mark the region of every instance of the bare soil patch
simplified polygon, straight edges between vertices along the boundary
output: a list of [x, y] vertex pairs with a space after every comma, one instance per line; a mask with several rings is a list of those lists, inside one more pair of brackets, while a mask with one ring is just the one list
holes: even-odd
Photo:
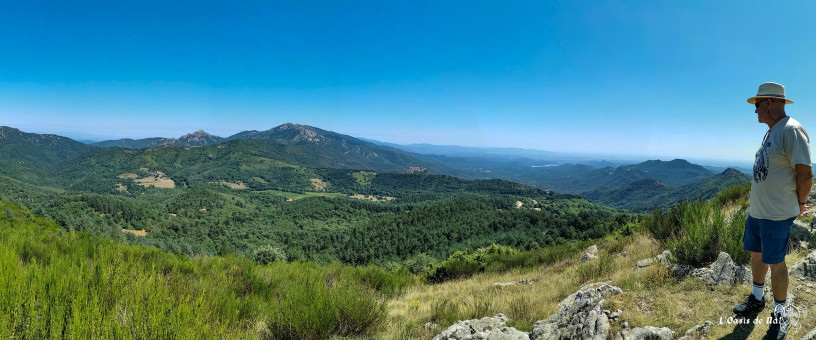
[[240, 190], [247, 189], [247, 187], [245, 183], [241, 182], [236, 182], [238, 183], [223, 181], [217, 182], [228, 187], [232, 189]]
[[139, 176], [135, 173], [124, 173], [119, 175], [116, 177], [123, 179], [138, 179]]
[[[148, 172], [146, 176], [139, 178], [136, 174], [128, 173], [119, 175], [120, 178], [129, 178], [134, 180], [137, 184], [145, 187], [152, 186], [159, 188], [168, 188], [170, 189], [175, 188], [175, 182], [160, 171], [156, 171], [154, 172]], [[145, 168], [140, 168], [141, 171]], [[136, 175], [136, 178], [132, 177]]]
[[315, 191], [320, 192], [324, 192], [326, 191], [328, 187], [328, 183], [327, 183], [322, 180], [318, 178], [311, 178], [311, 183], [313, 186]]
[[397, 199], [394, 197], [384, 196], [364, 195], [360, 194], [356, 194], [349, 197], [351, 197], [351, 198], [364, 200], [368, 200], [377, 202], [378, 201], [389, 201]]
[[139, 230], [135, 230], [127, 229], [122, 228], [122, 232], [125, 232], [130, 233], [137, 236], [144, 237], [147, 235], [146, 231], [143, 229]]

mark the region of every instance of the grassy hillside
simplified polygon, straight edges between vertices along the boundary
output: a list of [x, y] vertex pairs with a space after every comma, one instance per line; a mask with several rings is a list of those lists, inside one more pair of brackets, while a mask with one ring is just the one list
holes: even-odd
[[[720, 318], [727, 319], [733, 316], [732, 308], [751, 292], [750, 285], [715, 285], [693, 277], [679, 278], [658, 264], [635, 271], [635, 264], [640, 260], [654, 257], [669, 248], [679, 255], [678, 262], [701, 267], [710, 264], [712, 259], [703, 255], [726, 250], [736, 261], [747, 262], [747, 252], [732, 246], [741, 244], [748, 190], [744, 187], [732, 187], [706, 203], [702, 201], [676, 207], [669, 214], [653, 216], [631, 226], [633, 234], [621, 233], [559, 247], [495, 256], [488, 261], [488, 266], [474, 275], [437, 284], [422, 284], [411, 287], [388, 303], [389, 317], [388, 327], [376, 337], [383, 339], [429, 339], [457, 321], [503, 313], [513, 320], [509, 325], [523, 331], [531, 331], [535, 322], [547, 318], [558, 310], [560, 301], [576, 291], [584, 284], [602, 281], [621, 288], [624, 293], [606, 302], [605, 308], [613, 311], [620, 308], [623, 312], [619, 320], [611, 322], [611, 335], [622, 329], [624, 320], [632, 327], [654, 326], [671, 328], [678, 336], [696, 325], [710, 320], [714, 325], [708, 332], [708, 339], [763, 339], [768, 329], [766, 324], [751, 326], [720, 323]], [[816, 305], [816, 296], [813, 292], [814, 283], [791, 276], [788, 290], [795, 295], [795, 306], [810, 307]], [[790, 334], [789, 339], [797, 339], [816, 327], [816, 319], [812, 315], [799, 319], [799, 332]], [[600, 259], [584, 262], [579, 261], [584, 247], [598, 244]], [[793, 247], [786, 260], [789, 267], [812, 251]], [[766, 318], [771, 314], [768, 306], [758, 317]], [[661, 229], [669, 230], [673, 236], [657, 235]], [[441, 326], [434, 329], [427, 327], [428, 322]], [[527, 285], [519, 282], [524, 279], [533, 282]], [[699, 249], [692, 252], [683, 252], [694, 247]], [[528, 259], [526, 263], [512, 259]], [[500, 286], [495, 283], [516, 283]]]
[[257, 265], [247, 260], [230, 257], [194, 257], [178, 256], [155, 249], [124, 245], [110, 240], [82, 233], [66, 232], [54, 223], [7, 201], [0, 203], [0, 294], [0, 336], [7, 338], [64, 338], [79, 339], [102, 338], [230, 338], [325, 339], [332, 336], [373, 334], [385, 323], [385, 299], [414, 282], [413, 276], [403, 273], [390, 273], [374, 267], [319, 266], [307, 263]]

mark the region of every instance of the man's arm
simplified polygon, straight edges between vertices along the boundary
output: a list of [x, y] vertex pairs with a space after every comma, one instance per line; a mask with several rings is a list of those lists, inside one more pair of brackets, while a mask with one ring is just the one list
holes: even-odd
[[795, 164], [796, 178], [796, 186], [800, 212], [799, 217], [804, 217], [806, 211], [808, 207], [804, 203], [806, 201], [811, 190], [812, 184], [813, 173], [812, 169], [810, 165], [800, 164]]

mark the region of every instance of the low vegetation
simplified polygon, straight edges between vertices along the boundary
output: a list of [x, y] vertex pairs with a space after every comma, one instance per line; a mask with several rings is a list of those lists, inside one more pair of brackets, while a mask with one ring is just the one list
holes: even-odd
[[643, 227], [659, 242], [673, 253], [678, 263], [698, 267], [706, 265], [713, 262], [721, 251], [728, 253], [738, 264], [747, 264], [750, 260], [750, 254], [742, 249], [743, 234], [748, 213], [748, 196], [750, 192], [750, 185], [739, 185], [725, 189], [710, 201], [682, 202], [674, 206], [667, 212], [656, 210], [642, 220]]
[[386, 299], [415, 283], [414, 276], [406, 272], [390, 272], [376, 267], [320, 266], [308, 263], [288, 263], [276, 261], [268, 265], [258, 265], [248, 260], [234, 257], [179, 256], [152, 248], [125, 245], [108, 239], [79, 232], [66, 232], [56, 224], [10, 202], [2, 201], [0, 207], [0, 281], [0, 338], [231, 338], [324, 339], [334, 336], [361, 336], [376, 333], [386, 320]]
[[[657, 264], [641, 269], [634, 269], [639, 260], [655, 257], [672, 244], [679, 253], [688, 248], [726, 251], [734, 258], [743, 259], [749, 254], [740, 248], [750, 187], [741, 185], [726, 189], [709, 201], [682, 204], [667, 212], [655, 213], [602, 238], [570, 243], [533, 251], [505, 251], [504, 255], [484, 256], [486, 250], [458, 254], [434, 267], [467, 268], [467, 274], [438, 283], [412, 286], [388, 302], [389, 317], [386, 328], [376, 337], [382, 339], [429, 339], [457, 321], [503, 313], [513, 320], [509, 325], [523, 331], [531, 331], [536, 321], [546, 319], [558, 310], [559, 302], [585, 284], [603, 281], [622, 288], [624, 293], [607, 300], [605, 308], [613, 311], [619, 309], [623, 311], [619, 320], [611, 322], [612, 334], [622, 329], [624, 320], [632, 327], [653, 326], [670, 328], [678, 335], [693, 327], [706, 321], [714, 323], [707, 336], [712, 339], [762, 339], [768, 329], [766, 324], [748, 327], [719, 321], [733, 316], [732, 308], [750, 292], [750, 285], [714, 285], [694, 277], [678, 278], [667, 268]], [[808, 282], [791, 276], [789, 288], [796, 295], [795, 306], [814, 306], [816, 299]], [[804, 316], [799, 319], [798, 333], [792, 333], [790, 338], [798, 338], [816, 327], [816, 317]], [[511, 258], [531, 258], [551, 251], [547, 261], [532, 260], [520, 265], [501, 266], [494, 263], [511, 263]], [[598, 259], [580, 262], [582, 251], [591, 244], [598, 244]], [[789, 266], [810, 253], [794, 246], [786, 259]], [[701, 266], [710, 265], [710, 261], [689, 254], [681, 260]], [[721, 228], [710, 233], [691, 236], [704, 226]], [[728, 248], [731, 241], [739, 243], [740, 249]], [[667, 241], [659, 241], [653, 232], [659, 233]], [[767, 309], [760, 317], [768, 317], [771, 311]]]

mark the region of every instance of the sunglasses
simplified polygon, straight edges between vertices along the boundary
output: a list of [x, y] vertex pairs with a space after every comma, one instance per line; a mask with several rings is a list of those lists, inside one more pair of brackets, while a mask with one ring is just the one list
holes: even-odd
[[755, 104], [755, 108], [759, 108], [760, 104], [766, 101], [770, 101], [772, 99], [764, 99], [762, 100], [756, 101]]

